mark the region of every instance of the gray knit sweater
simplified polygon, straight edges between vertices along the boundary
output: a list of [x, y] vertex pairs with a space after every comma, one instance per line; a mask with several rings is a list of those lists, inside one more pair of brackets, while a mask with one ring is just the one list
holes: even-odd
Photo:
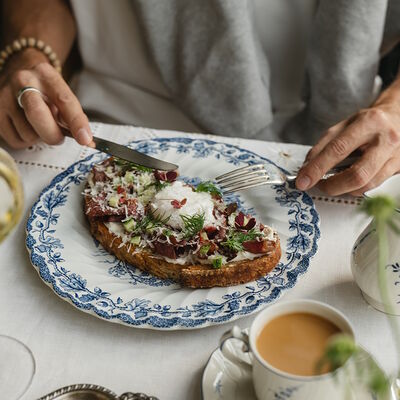
[[[251, 0], [132, 0], [140, 19], [150, 50], [163, 79], [177, 104], [198, 124], [206, 131], [229, 136], [270, 139], [268, 127], [273, 118], [269, 90], [270, 81], [268, 61], [254, 32], [250, 13]], [[369, 104], [380, 57], [381, 46], [398, 39], [400, 31], [400, 0], [319, 0], [307, 54], [307, 63], [303, 94], [307, 107], [291, 121], [284, 131], [284, 139], [295, 142], [312, 143], [328, 127]]]

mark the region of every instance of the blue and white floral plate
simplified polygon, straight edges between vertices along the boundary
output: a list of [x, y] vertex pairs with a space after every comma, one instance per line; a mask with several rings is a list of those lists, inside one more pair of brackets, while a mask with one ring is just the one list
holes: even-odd
[[[55, 293], [78, 308], [106, 320], [136, 327], [159, 329], [193, 329], [231, 321], [255, 312], [263, 308], [280, 297], [282, 293], [296, 284], [299, 276], [307, 271], [311, 257], [317, 252], [317, 242], [320, 235], [319, 218], [311, 199], [307, 194], [285, 186], [263, 187], [229, 196], [228, 200], [236, 200], [243, 211], [253, 213], [260, 220], [276, 229], [280, 237], [282, 249], [282, 258], [279, 264], [269, 275], [251, 283], [231, 287], [193, 290], [184, 288], [170, 281], [162, 280], [127, 265], [106, 252], [91, 236], [82, 208], [82, 193], [88, 173], [93, 165], [105, 158], [104, 154], [96, 152], [85, 159], [74, 164], [53, 179], [49, 186], [44, 189], [32, 209], [27, 225], [27, 236], [26, 243], [32, 263], [45, 283], [51, 287]], [[229, 144], [215, 142], [210, 140], [177, 137], [173, 138], [160, 138], [131, 142], [131, 147], [143, 152], [179, 164], [183, 180], [193, 183], [209, 179], [243, 165], [264, 162], [272, 175], [284, 171], [267, 158]]]

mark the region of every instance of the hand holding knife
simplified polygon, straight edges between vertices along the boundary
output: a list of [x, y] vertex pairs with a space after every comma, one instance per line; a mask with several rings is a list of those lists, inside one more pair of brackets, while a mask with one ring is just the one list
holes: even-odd
[[[92, 141], [88, 146], [96, 149], [97, 150], [122, 159], [126, 160], [135, 164], [158, 170], [169, 171], [178, 169], [178, 165], [160, 160], [124, 146], [108, 140], [93, 136]], [[21, 101], [23, 94], [29, 91], [33, 91], [41, 95], [43, 99], [47, 104], [51, 111], [56, 122], [62, 130], [65, 136], [72, 137], [72, 135], [68, 126], [62, 118], [56, 106], [50, 102], [49, 98], [36, 88], [30, 87], [25, 87], [24, 90], [19, 92], [17, 99], [21, 109], [23, 105]]]

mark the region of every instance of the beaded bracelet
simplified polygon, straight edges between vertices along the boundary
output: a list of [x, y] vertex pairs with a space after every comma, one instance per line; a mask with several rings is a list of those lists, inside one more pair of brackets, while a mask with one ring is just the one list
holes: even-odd
[[3, 70], [4, 66], [9, 58], [14, 54], [28, 48], [34, 48], [39, 50], [45, 54], [49, 60], [51, 64], [57, 71], [61, 73], [61, 64], [56, 54], [49, 45], [47, 45], [41, 40], [36, 39], [31, 37], [29, 38], [21, 38], [13, 41], [12, 44], [6, 46], [0, 53], [0, 72]]

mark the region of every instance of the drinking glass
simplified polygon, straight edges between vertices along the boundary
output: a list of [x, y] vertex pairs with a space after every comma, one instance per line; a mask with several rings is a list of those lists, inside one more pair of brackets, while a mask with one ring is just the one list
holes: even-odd
[[5, 239], [12, 229], [18, 222], [21, 216], [23, 207], [23, 193], [21, 181], [17, 168], [12, 158], [4, 149], [0, 148], [0, 243]]
[[[0, 330], [0, 397], [9, 400], [16, 400], [21, 398], [30, 386], [35, 372], [35, 361], [32, 353], [28, 347], [18, 339], [8, 335]], [[7, 246], [5, 240], [8, 235], [20, 220], [23, 208], [23, 192], [21, 180], [16, 166], [12, 158], [5, 150], [0, 147], [0, 268], [1, 266], [1, 250]]]

